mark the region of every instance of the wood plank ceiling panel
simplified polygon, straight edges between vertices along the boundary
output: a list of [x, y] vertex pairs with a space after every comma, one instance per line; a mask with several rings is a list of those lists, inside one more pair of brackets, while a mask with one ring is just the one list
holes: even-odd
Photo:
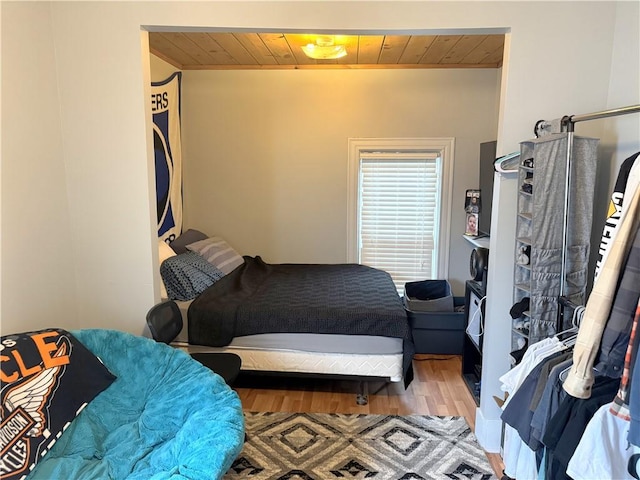
[[409, 41], [409, 36], [391, 35], [386, 35], [378, 63], [387, 64], [397, 64], [399, 61]]
[[461, 35], [439, 35], [431, 45], [420, 61], [421, 64], [440, 64], [443, 59], [446, 55], [456, 44], [462, 37]]
[[497, 68], [502, 66], [503, 62], [504, 49], [504, 45], [501, 45], [501, 47], [497, 49], [482, 60], [482, 65], [490, 66], [493, 65]]
[[336, 60], [335, 63], [341, 65], [349, 65], [354, 63], [353, 57], [357, 59], [358, 45], [358, 36], [354, 35], [338, 35], [335, 40], [335, 44], [344, 45], [347, 51], [347, 56], [341, 58]]
[[[215, 58], [206, 51], [202, 47], [198, 42], [200, 41], [199, 37], [195, 37], [191, 34], [188, 36], [183, 33], [177, 32], [173, 32], [169, 33], [165, 33], [165, 37], [173, 44], [187, 54], [187, 55], [195, 60], [192, 64], [197, 65], [201, 65], [216, 64]], [[198, 36], [202, 34], [194, 34]]]
[[465, 64], [470, 63], [479, 64], [485, 59], [489, 57], [494, 60], [497, 51], [499, 51], [500, 64], [501, 63], [504, 46], [504, 35], [489, 35], [473, 50], [460, 62]]
[[210, 63], [199, 63], [202, 65], [212, 64], [219, 65], [238, 64], [238, 62], [231, 53], [216, 40], [206, 32], [194, 33], [188, 35], [191, 41], [207, 53], [207, 54], [210, 59]]
[[494, 68], [502, 66], [505, 35], [332, 35], [335, 44], [345, 46], [348, 54], [343, 58], [332, 60], [317, 60], [306, 57], [301, 49], [303, 45], [316, 42], [318, 34], [248, 32], [150, 32], [149, 37], [150, 52], [183, 70], [212, 69], [286, 68]]
[[258, 65], [258, 62], [251, 53], [238, 39], [235, 35], [231, 34], [212, 32], [206, 33], [211, 39], [216, 44], [231, 57], [233, 63], [237, 65]]
[[437, 36], [432, 36], [411, 36], [403, 53], [398, 63], [403, 64], [418, 64], [426, 52], [435, 40]]
[[[273, 55], [264, 43], [263, 41], [257, 33], [248, 33], [244, 34], [238, 34], [234, 35], [239, 42], [243, 45], [256, 61], [261, 66], [277, 65], [278, 63]], [[219, 34], [222, 35], [230, 35], [228, 34]]]
[[384, 37], [383, 35], [372, 35], [368, 36], [359, 36], [358, 49], [356, 60], [356, 64], [369, 65], [377, 64], [383, 47]]
[[149, 35], [149, 43], [151, 52], [170, 62], [175, 66], [182, 68], [183, 65], [188, 64], [195, 64], [196, 60], [170, 41], [165, 35], [165, 33], [155, 33]]
[[261, 33], [259, 35], [262, 40], [273, 56], [278, 64], [283, 65], [290, 65], [295, 57], [292, 52], [290, 47], [286, 40], [284, 34], [278, 33]]
[[465, 35], [450, 49], [442, 59], [440, 63], [447, 64], [455, 64], [462, 63], [462, 60], [472, 51], [478, 46], [478, 40], [480, 37], [483, 41], [487, 36], [480, 36], [482, 37], [475, 36]]

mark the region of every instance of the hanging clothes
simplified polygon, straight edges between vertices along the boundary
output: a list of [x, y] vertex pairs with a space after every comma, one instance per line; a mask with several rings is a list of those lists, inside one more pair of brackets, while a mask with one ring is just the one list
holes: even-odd
[[615, 378], [621, 378], [623, 369], [626, 351], [629, 345], [631, 329], [640, 296], [640, 229], [636, 229], [626, 262], [620, 276], [619, 285], [616, 291], [611, 311], [604, 330], [594, 368], [600, 374]]
[[[507, 409], [516, 396], [515, 394], [531, 373], [542, 361], [557, 353], [568, 349], [557, 337], [549, 337], [530, 345], [519, 364], [504, 374], [500, 379], [502, 383], [502, 389], [509, 395], [502, 406], [503, 410]], [[535, 478], [537, 474], [537, 463], [535, 453], [523, 441], [516, 430], [510, 424], [505, 424], [503, 448], [503, 462], [505, 466], [504, 471], [506, 475], [512, 478], [525, 479]]]
[[628, 444], [627, 439], [630, 425], [628, 421], [611, 414], [611, 404], [606, 404], [600, 407], [588, 424], [573, 455], [568, 464], [566, 472], [573, 480], [613, 479], [620, 480], [632, 480], [640, 478], [640, 447]]
[[637, 334], [638, 323], [640, 322], [640, 301], [639, 299], [631, 331], [629, 343], [625, 357], [625, 363], [622, 377], [618, 393], [611, 407], [611, 413], [627, 421], [631, 420], [629, 399], [630, 383], [637, 359], [637, 354], [640, 347], [640, 335]]
[[640, 184], [640, 161], [637, 161], [640, 155], [640, 151], [624, 160], [619, 170], [617, 178], [612, 192], [609, 206], [596, 261], [595, 272], [595, 279], [597, 279], [611, 244], [616, 235], [618, 226], [624, 217], [629, 203], [629, 199]]
[[557, 337], [548, 337], [530, 345], [524, 354], [519, 364], [502, 375], [499, 380], [502, 384], [502, 390], [509, 394], [503, 406], [503, 410], [511, 400], [511, 396], [519, 387], [533, 369], [538, 363], [549, 355], [567, 348]]
[[[624, 374], [621, 384], [621, 391], [630, 377], [631, 381], [630, 387], [627, 392], [619, 393], [615, 400], [616, 404], [621, 403], [628, 406], [630, 421], [630, 425], [629, 434], [627, 440], [632, 444], [640, 447], [640, 375], [633, 375], [633, 371], [640, 372], [638, 365], [640, 358], [638, 354], [638, 349], [640, 349], [640, 341], [635, 340], [639, 335], [636, 330], [634, 340], [627, 351], [628, 356], [626, 360], [628, 360], [629, 370], [625, 369], [626, 377], [626, 383]], [[634, 321], [634, 327], [640, 322], [640, 300], [636, 310], [636, 315]]]
[[521, 438], [529, 447], [531, 442], [531, 421], [542, 395], [543, 388], [540, 389], [540, 396], [535, 395], [540, 385], [546, 386], [552, 368], [570, 358], [573, 353], [569, 351], [561, 350], [550, 355], [535, 366], [520, 386], [514, 393], [510, 402], [508, 402], [501, 415], [501, 419], [516, 430]]
[[618, 379], [599, 376], [595, 380], [590, 398], [582, 399], [567, 395], [550, 421], [548, 427], [543, 436], [543, 442], [546, 448], [545, 469], [545, 478], [551, 480], [570, 479], [566, 474], [567, 466], [590, 420], [594, 414], [602, 405], [611, 403], [616, 394], [619, 383]]
[[562, 383], [561, 374], [569, 369], [572, 364], [572, 359], [568, 359], [554, 367], [549, 374], [542, 396], [533, 414], [531, 421], [531, 432], [529, 446], [532, 450], [538, 452], [542, 450], [544, 446], [542, 440], [550, 419], [554, 416], [563, 400], [568, 395], [562, 387]]
[[595, 283], [589, 297], [582, 322], [574, 349], [573, 359], [574, 363], [563, 385], [564, 390], [571, 395], [578, 398], [589, 398], [594, 379], [593, 367], [598, 351], [605, 326], [610, 313], [621, 270], [640, 222], [640, 188], [635, 191], [626, 215], [619, 227], [599, 277]]
[[542, 449], [537, 451], [531, 448], [533, 430], [531, 425], [531, 421], [543, 392], [537, 397], [536, 392], [547, 384], [549, 371], [556, 365], [571, 357], [571, 352], [565, 349], [551, 354], [535, 366], [513, 395], [510, 402], [505, 407], [501, 417], [507, 426], [513, 428], [519, 438], [511, 439], [511, 444], [520, 443], [517, 465], [515, 472], [516, 478], [536, 478], [529, 475], [536, 475], [542, 460]]

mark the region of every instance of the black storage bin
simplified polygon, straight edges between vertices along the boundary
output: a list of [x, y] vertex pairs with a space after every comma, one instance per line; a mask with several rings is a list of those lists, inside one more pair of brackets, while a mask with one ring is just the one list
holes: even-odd
[[456, 311], [444, 312], [423, 312], [410, 309], [405, 297], [405, 307], [412, 332], [416, 353], [423, 354], [443, 354], [462, 355], [463, 347], [465, 326], [464, 297], [452, 297], [453, 304]]
[[417, 312], [421, 311], [440, 312], [453, 312], [454, 308], [454, 301], [449, 282], [446, 280], [425, 280], [405, 283], [404, 296], [407, 309]]

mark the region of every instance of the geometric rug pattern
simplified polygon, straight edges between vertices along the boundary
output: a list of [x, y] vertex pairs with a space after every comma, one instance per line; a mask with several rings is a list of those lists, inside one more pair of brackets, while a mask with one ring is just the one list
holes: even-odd
[[487, 480], [496, 478], [483, 450], [463, 417], [414, 415], [402, 416], [362, 414], [272, 413], [245, 413], [246, 440], [242, 451], [223, 479], [230, 480], [243, 478], [258, 480], [323, 480], [352, 479], [403, 480], [444, 479]]

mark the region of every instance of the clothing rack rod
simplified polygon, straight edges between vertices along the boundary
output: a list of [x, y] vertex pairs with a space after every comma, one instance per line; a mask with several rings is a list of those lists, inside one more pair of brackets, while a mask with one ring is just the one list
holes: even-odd
[[613, 109], [586, 114], [566, 116], [562, 118], [562, 125], [568, 127], [569, 131], [573, 131], [573, 124], [578, 122], [591, 120], [628, 114], [640, 112], [640, 105], [634, 105], [630, 106]]
[[[562, 130], [567, 132], [567, 145], [566, 160], [565, 183], [564, 207], [563, 240], [561, 264], [560, 298], [564, 298], [565, 294], [567, 253], [568, 241], [568, 214], [570, 202], [571, 166], [573, 152], [574, 134], [574, 127], [577, 122], [592, 120], [623, 115], [640, 112], [640, 104], [580, 115], [564, 116], [561, 121]], [[558, 310], [557, 328], [561, 327], [563, 319], [562, 311]]]

